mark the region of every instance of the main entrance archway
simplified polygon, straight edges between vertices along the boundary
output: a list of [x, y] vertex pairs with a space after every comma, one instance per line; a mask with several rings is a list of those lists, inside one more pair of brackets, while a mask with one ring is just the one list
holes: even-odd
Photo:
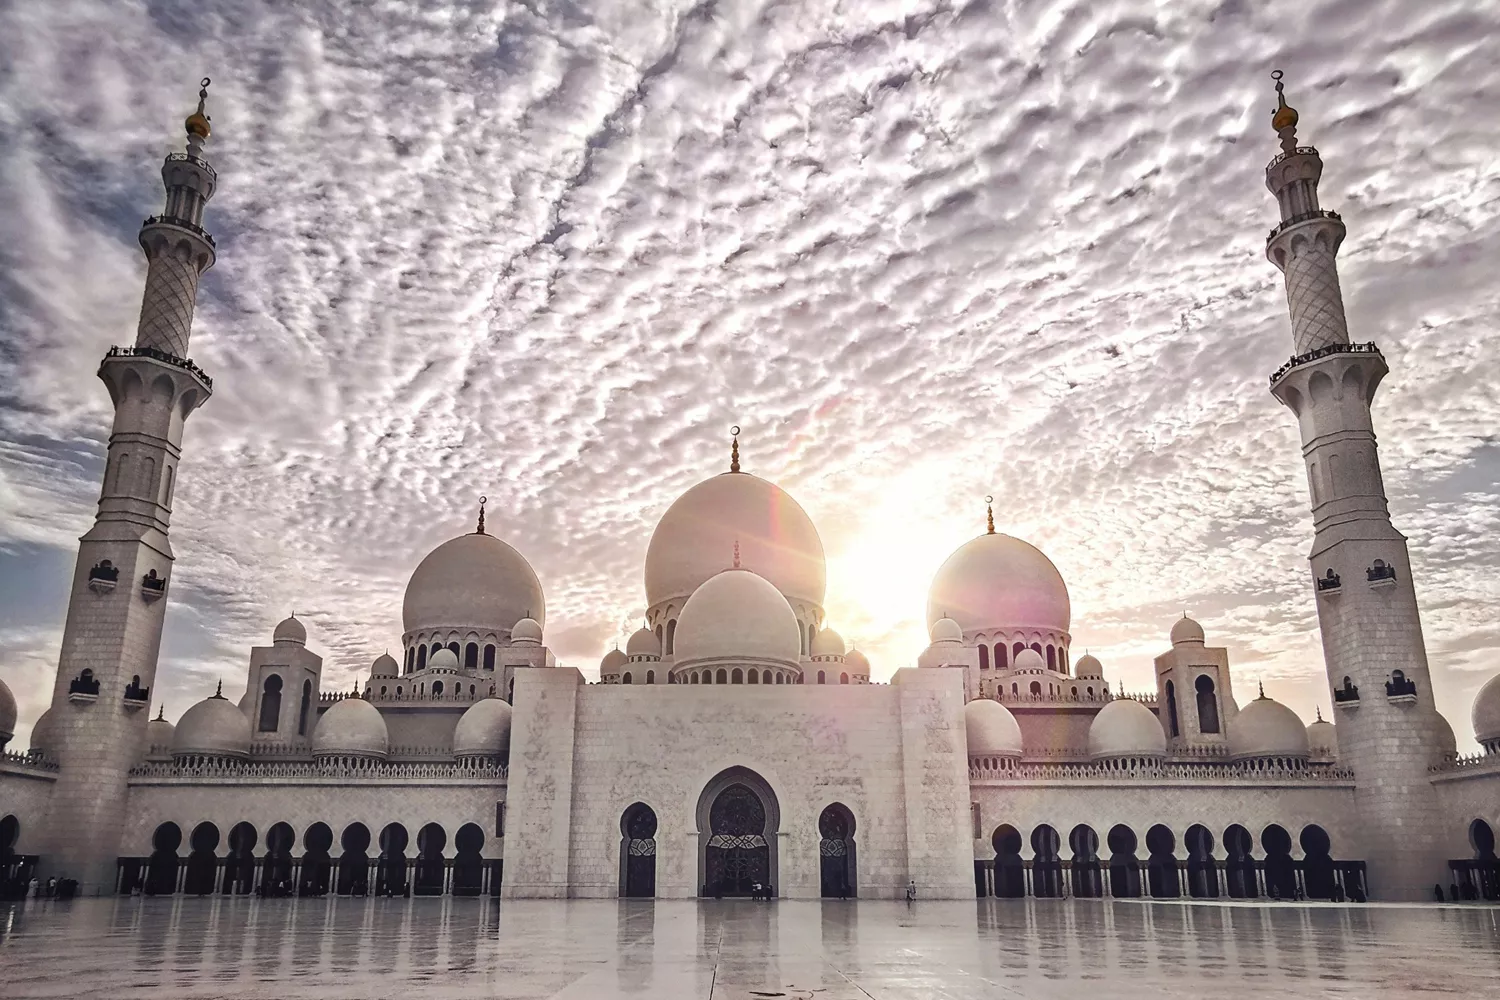
[[777, 868], [776, 835], [779, 828], [779, 805], [768, 783], [756, 773], [742, 766], [723, 771], [708, 783], [700, 799], [697, 815], [700, 844], [700, 894], [709, 897], [751, 896], [757, 884], [775, 889]]

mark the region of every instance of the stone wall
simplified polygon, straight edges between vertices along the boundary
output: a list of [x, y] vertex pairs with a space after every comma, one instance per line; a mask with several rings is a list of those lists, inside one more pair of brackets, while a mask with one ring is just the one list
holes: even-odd
[[0, 817], [13, 814], [19, 822], [19, 836], [13, 850], [21, 854], [42, 854], [46, 849], [46, 839], [43, 835], [56, 774], [36, 770], [28, 765], [0, 761]]

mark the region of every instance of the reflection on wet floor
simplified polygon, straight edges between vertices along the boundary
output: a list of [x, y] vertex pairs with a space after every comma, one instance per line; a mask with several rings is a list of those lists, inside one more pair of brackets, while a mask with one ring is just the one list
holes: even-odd
[[0, 904], [0, 993], [9, 998], [143, 995], [165, 998], [313, 997], [704, 998], [802, 997], [829, 1000], [884, 998], [1100, 997], [1402, 997], [1430, 991], [1468, 997], [1495, 995], [1500, 981], [1500, 909], [1471, 906], [1246, 905], [987, 899], [970, 902], [888, 902], [500, 901], [462, 898], [273, 900], [175, 897]]

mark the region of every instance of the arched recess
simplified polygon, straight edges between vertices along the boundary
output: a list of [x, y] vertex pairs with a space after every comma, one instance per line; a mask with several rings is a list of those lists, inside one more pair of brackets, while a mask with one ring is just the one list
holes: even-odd
[[483, 886], [484, 863], [481, 854], [486, 839], [482, 828], [473, 823], [466, 823], [459, 828], [454, 837], [455, 855], [453, 869], [452, 894], [456, 896], [480, 896]]
[[699, 841], [700, 894], [706, 896], [750, 896], [755, 883], [775, 888], [778, 876], [777, 834], [780, 827], [779, 802], [768, 782], [749, 768], [735, 766], [721, 772], [708, 782], [700, 797], [696, 813]]
[[1303, 828], [1299, 836], [1299, 842], [1303, 850], [1304, 891], [1307, 898], [1330, 899], [1335, 895], [1335, 870], [1331, 855], [1331, 840], [1326, 831], [1318, 824], [1309, 824]]
[[1177, 898], [1180, 894], [1177, 860], [1175, 856], [1176, 837], [1166, 825], [1157, 824], [1148, 829], [1146, 840], [1148, 852], [1148, 886], [1150, 895], [1154, 898]]
[[1138, 837], [1128, 825], [1118, 824], [1107, 833], [1107, 844], [1111, 852], [1109, 863], [1110, 875], [1110, 895], [1117, 898], [1138, 898], [1141, 894], [1141, 879], [1137, 855]]
[[294, 888], [292, 880], [292, 849], [295, 843], [295, 833], [287, 822], [278, 822], [269, 828], [266, 837], [266, 850], [261, 887], [265, 896], [289, 896]]
[[1477, 818], [1470, 823], [1468, 833], [1470, 844], [1473, 850], [1475, 876], [1472, 883], [1465, 883], [1466, 897], [1472, 899], [1477, 896], [1490, 901], [1500, 899], [1500, 862], [1496, 853], [1496, 837], [1493, 827], [1485, 820]]
[[1168, 735], [1172, 738], [1178, 738], [1180, 734], [1179, 718], [1174, 681], [1168, 680], [1165, 685], [1165, 691], [1167, 707], [1169, 728]]
[[411, 895], [407, 877], [406, 851], [409, 841], [409, 835], [403, 824], [391, 823], [382, 830], [379, 840], [381, 851], [377, 868], [376, 895]]
[[333, 832], [326, 823], [316, 822], [308, 828], [303, 837], [304, 849], [301, 861], [298, 893], [303, 896], [323, 896], [329, 892], [332, 878], [332, 864], [330, 852], [333, 842]]
[[1290, 834], [1278, 824], [1271, 824], [1261, 833], [1261, 843], [1265, 851], [1265, 879], [1267, 894], [1276, 898], [1289, 899], [1296, 897], [1296, 880], [1295, 863], [1291, 857], [1292, 841]]
[[187, 862], [184, 884], [184, 893], [191, 895], [207, 895], [215, 892], [218, 870], [218, 860], [216, 854], [221, 835], [217, 826], [210, 822], [202, 822], [193, 829], [189, 839], [190, 852]]
[[1220, 725], [1217, 698], [1214, 681], [1207, 674], [1196, 677], [1195, 683], [1199, 732], [1209, 734], [1216, 734], [1220, 732]]
[[447, 863], [443, 851], [447, 845], [447, 835], [442, 826], [436, 823], [428, 823], [420, 829], [417, 838], [418, 855], [412, 892], [417, 895], [443, 895]]
[[144, 891], [148, 895], [166, 895], [175, 893], [179, 860], [177, 853], [182, 841], [182, 831], [175, 822], [166, 822], [159, 825], [154, 832], [152, 840], [153, 851], [150, 857]]
[[1226, 857], [1225, 863], [1227, 895], [1232, 898], [1257, 898], [1258, 894], [1256, 866], [1253, 856], [1253, 837], [1243, 825], [1233, 824], [1225, 830], [1223, 839]]
[[1002, 898], [1023, 898], [1026, 894], [1024, 862], [1020, 853], [1023, 843], [1021, 833], [1011, 824], [1003, 824], [995, 829], [991, 837], [991, 843], [996, 855], [994, 864], [995, 886], [995, 896]]
[[1033, 850], [1032, 883], [1034, 896], [1045, 898], [1060, 898], [1063, 894], [1062, 864], [1060, 856], [1060, 837], [1056, 829], [1045, 823], [1034, 829], [1031, 836], [1031, 845]]
[[1195, 898], [1216, 898], [1219, 894], [1219, 885], [1217, 863], [1213, 856], [1214, 838], [1210, 830], [1201, 824], [1195, 824], [1186, 831], [1184, 841], [1188, 852], [1187, 871], [1189, 895]]
[[1072, 855], [1072, 889], [1074, 897], [1089, 898], [1100, 898], [1103, 894], [1103, 882], [1100, 861], [1098, 855], [1099, 839], [1097, 834], [1090, 826], [1081, 824], [1070, 831], [1069, 844]]
[[0, 881], [14, 877], [18, 877], [11, 871], [16, 864], [16, 855], [15, 846], [19, 838], [20, 826], [18, 818], [13, 815], [5, 815], [0, 821]]
[[259, 732], [277, 732], [279, 725], [283, 680], [278, 674], [270, 674], [264, 679], [257, 728]]
[[625, 809], [621, 819], [620, 870], [620, 896], [630, 898], [651, 898], [655, 896], [658, 821], [654, 810], [644, 803], [637, 802]]
[[258, 841], [258, 834], [254, 826], [247, 822], [240, 822], [231, 828], [228, 837], [228, 852], [226, 860], [222, 888], [223, 894], [248, 894], [254, 890], [256, 865], [254, 851]]
[[303, 685], [298, 719], [298, 733], [301, 737], [306, 735], [312, 696], [312, 686], [310, 680], [305, 680]]
[[368, 894], [369, 848], [372, 841], [370, 830], [361, 821], [347, 825], [340, 837], [341, 854], [338, 863], [336, 891], [341, 895], [364, 896]]
[[819, 816], [818, 825], [820, 837], [820, 885], [822, 898], [858, 898], [857, 863], [855, 841], [855, 820], [851, 811], [844, 804], [835, 802], [826, 807]]

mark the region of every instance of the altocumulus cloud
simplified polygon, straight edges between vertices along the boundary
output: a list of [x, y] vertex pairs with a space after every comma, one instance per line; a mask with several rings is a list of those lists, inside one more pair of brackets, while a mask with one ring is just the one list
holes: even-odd
[[529, 556], [549, 591], [549, 643], [585, 671], [643, 612], [640, 569], [651, 526], [675, 496], [724, 465], [727, 426], [744, 424], [746, 467], [788, 487], [818, 522], [831, 557], [830, 622], [859, 641], [885, 676], [921, 648], [922, 589], [948, 551], [982, 526], [982, 496], [994, 493], [1001, 528], [1042, 545], [1072, 586], [1075, 638], [1130, 687], [1143, 687], [1172, 616], [1189, 609], [1233, 652], [1242, 701], [1257, 676], [1306, 715], [1326, 696], [1304, 560], [1311, 533], [1293, 421], [1267, 394], [1265, 378], [1291, 349], [1279, 276], [1261, 255], [1274, 210], [1260, 170], [1275, 150], [1268, 71], [1279, 65], [1327, 162], [1323, 198], [1350, 222], [1342, 271], [1354, 336], [1379, 341], [1393, 365], [1376, 413], [1393, 513], [1411, 539], [1442, 706], [1465, 735], [1468, 702], [1500, 644], [1489, 610], [1500, 596], [1500, 453], [1492, 442], [1500, 403], [1480, 338], [1500, 324], [1497, 138], [1499, 4], [1472, 0], [960, 3], [913, 0], [281, 3], [59, 1], [7, 5], [0, 24], [0, 567], [5, 577], [0, 660], [29, 723], [48, 699], [74, 539], [90, 522], [109, 410], [91, 371], [105, 347], [132, 337], [144, 268], [133, 239], [140, 219], [161, 204], [156, 172], [201, 75], [211, 75], [219, 262], [204, 282], [192, 355], [217, 378], [215, 398], [191, 420], [173, 519], [178, 562], [158, 693], [178, 715], [217, 675], [241, 685], [247, 647], [294, 607], [328, 658], [325, 686], [342, 687], [398, 637], [401, 587], [423, 552], [470, 525], [478, 494], [490, 496], [490, 525]]

